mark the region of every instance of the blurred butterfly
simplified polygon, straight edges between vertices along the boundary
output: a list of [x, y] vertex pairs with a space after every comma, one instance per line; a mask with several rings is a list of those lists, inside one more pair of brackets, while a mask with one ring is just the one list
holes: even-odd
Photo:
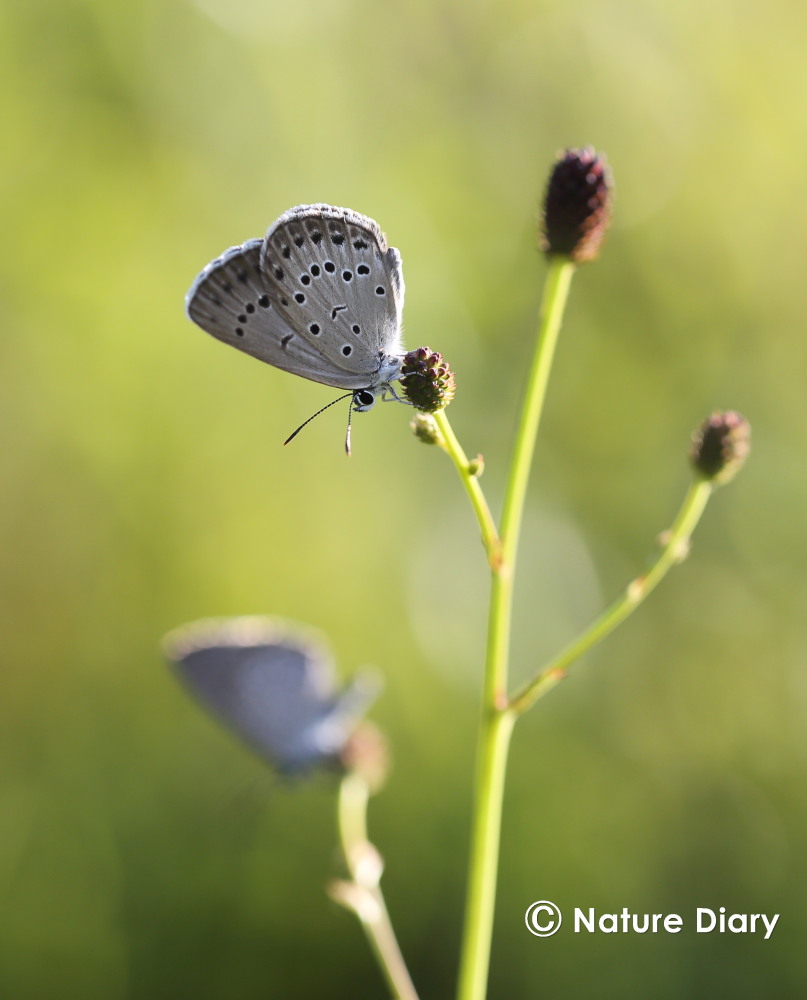
[[215, 717], [283, 773], [294, 773], [336, 760], [380, 688], [377, 676], [371, 672], [358, 673], [342, 691], [336, 688], [334, 664], [328, 649], [306, 629], [275, 619], [260, 616], [202, 620], [172, 631], [164, 641], [164, 652], [189, 691]]
[[[388, 246], [378, 223], [350, 209], [316, 204], [298, 206], [287, 211], [270, 227], [265, 236], [228, 249], [201, 272], [186, 295], [186, 311], [191, 320], [213, 336], [277, 368], [344, 391], [352, 398], [349, 413], [368, 411], [385, 391], [397, 398], [390, 384], [400, 376], [402, 358], [401, 327], [405, 285], [399, 251]], [[350, 454], [350, 418], [345, 449]], [[288, 444], [307, 421], [287, 439]]]

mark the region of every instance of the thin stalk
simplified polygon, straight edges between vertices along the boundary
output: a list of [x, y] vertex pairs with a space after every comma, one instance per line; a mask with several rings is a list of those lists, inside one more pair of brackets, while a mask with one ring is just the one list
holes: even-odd
[[[486, 708], [504, 707], [506, 695], [513, 588], [517, 550], [530, 469], [558, 335], [575, 265], [565, 257], [552, 256], [545, 282], [536, 347], [530, 370], [505, 493], [501, 520], [499, 565], [495, 567], [491, 587], [484, 701]], [[461, 995], [459, 1000], [471, 1000]]]
[[651, 568], [628, 584], [623, 594], [615, 601], [594, 621], [590, 627], [560, 653], [511, 699], [510, 708], [519, 716], [560, 681], [571, 664], [609, 634], [638, 607], [672, 567], [687, 555], [690, 538], [714, 489], [712, 482], [700, 479], [691, 485], [671, 528], [665, 535], [665, 543]]
[[339, 902], [353, 911], [361, 922], [369, 943], [395, 1000], [419, 1000], [403, 959], [378, 882], [381, 872], [381, 862], [376, 851], [367, 839], [366, 814], [369, 792], [365, 781], [356, 774], [348, 774], [341, 782], [338, 809], [339, 830], [343, 854], [353, 882], [332, 887], [332, 895]]
[[494, 915], [503, 799], [507, 758], [511, 734], [516, 716], [509, 711], [491, 710], [484, 718], [478, 749], [472, 836], [458, 994], [459, 1000], [484, 1000], [486, 989]]
[[526, 493], [535, 445], [558, 335], [575, 267], [574, 263], [564, 256], [554, 255], [550, 258], [544, 288], [537, 343], [530, 371], [506, 489], [501, 520], [502, 555], [504, 563], [514, 566]]
[[494, 520], [478, 479], [478, 473], [469, 461], [453, 430], [443, 408], [432, 415], [443, 439], [441, 444], [454, 463], [464, 487], [469, 497], [480, 527], [484, 546], [490, 563], [498, 559], [499, 543], [498, 534]]
[[478, 753], [466, 906], [457, 1000], [483, 1000], [486, 994], [495, 903], [502, 806], [509, 739], [516, 716], [509, 709], [506, 693], [515, 560], [531, 463], [555, 347], [575, 265], [565, 257], [551, 257], [545, 283], [536, 348], [531, 366], [505, 494], [497, 559], [491, 561], [492, 574], [481, 729]]

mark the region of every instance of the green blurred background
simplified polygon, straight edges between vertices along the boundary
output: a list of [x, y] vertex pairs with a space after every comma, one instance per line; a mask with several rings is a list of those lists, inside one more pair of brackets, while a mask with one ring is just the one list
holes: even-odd
[[[371, 833], [387, 860], [387, 900], [423, 999], [452, 996], [459, 937], [487, 578], [472, 515], [448, 459], [412, 438], [404, 408], [384, 405], [355, 420], [353, 459], [343, 457], [344, 410], [324, 414], [285, 450], [283, 437], [333, 394], [217, 344], [183, 317], [183, 295], [201, 266], [227, 246], [260, 234], [286, 207], [315, 200], [350, 206], [377, 219], [404, 257], [406, 343], [441, 349], [458, 373], [451, 419], [468, 452], [485, 454], [485, 487], [497, 509], [545, 266], [534, 248], [534, 219], [548, 169], [558, 148], [591, 143], [607, 153], [617, 181], [616, 217], [600, 261], [577, 274], [556, 365], [526, 518], [513, 671], [520, 679], [584, 625], [644, 564], [686, 489], [689, 432], [713, 408], [739, 408], [754, 424], [754, 452], [739, 480], [717, 494], [696, 534], [692, 557], [516, 731], [509, 776], [490, 998], [803, 997], [807, 992], [807, 754], [804, 263], [806, 254], [804, 6], [795, 2], [644, 2], [276, 0], [33, 0], [0, 8], [1, 213], [2, 693], [0, 700], [0, 995], [6, 1000], [385, 996], [356, 922], [323, 896], [324, 881], [339, 872], [330, 781], [285, 787], [196, 708], [176, 686], [157, 653], [160, 636], [181, 622], [204, 616], [271, 611], [328, 631], [344, 673], [371, 662], [387, 674], [386, 692], [372, 715], [388, 730], [396, 761], [389, 787], [371, 806]], [[637, 937], [561, 934], [541, 942], [525, 932], [523, 910], [541, 897], [563, 906], [693, 915], [697, 906], [781, 915], [773, 938], [693, 933]]]

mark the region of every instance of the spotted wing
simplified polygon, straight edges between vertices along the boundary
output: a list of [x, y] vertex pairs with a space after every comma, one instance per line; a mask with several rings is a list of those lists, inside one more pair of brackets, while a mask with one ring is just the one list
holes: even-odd
[[340, 387], [360, 389], [388, 380], [402, 352], [401, 331], [404, 285], [400, 254], [388, 245], [376, 222], [351, 210], [322, 204], [297, 206], [282, 215], [266, 234], [261, 262], [272, 306], [298, 338], [319, 349], [324, 360], [344, 373]]
[[260, 261], [264, 239], [253, 239], [241, 245], [232, 247], [210, 263], [198, 276], [186, 296], [186, 310], [190, 319], [214, 337], [270, 365], [332, 387], [350, 389], [354, 385], [345, 383], [343, 368], [335, 365], [322, 353], [317, 342], [296, 334], [273, 301], [274, 288], [267, 280]]

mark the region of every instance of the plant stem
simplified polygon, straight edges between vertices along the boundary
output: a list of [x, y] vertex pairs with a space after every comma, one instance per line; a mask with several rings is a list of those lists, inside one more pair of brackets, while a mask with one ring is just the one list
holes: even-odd
[[505, 495], [497, 556], [491, 563], [492, 574], [482, 715], [478, 753], [465, 917], [457, 1000], [483, 1000], [486, 995], [495, 902], [503, 793], [509, 740], [516, 716], [509, 709], [506, 692], [515, 559], [531, 463], [556, 342], [575, 264], [563, 257], [550, 257], [541, 310], [537, 343], [529, 375]]
[[432, 415], [442, 437], [442, 445], [453, 461], [468, 495], [480, 526], [484, 546], [490, 564], [498, 560], [499, 542], [496, 526], [478, 479], [478, 472], [472, 471], [472, 467], [449, 422], [443, 408]]
[[365, 781], [356, 774], [348, 774], [341, 782], [338, 809], [340, 839], [345, 860], [353, 882], [336, 884], [330, 891], [334, 899], [353, 911], [361, 922], [370, 945], [395, 1000], [419, 1000], [400, 950], [378, 882], [382, 867], [380, 857], [367, 838], [366, 813], [369, 792]]
[[548, 380], [563, 315], [575, 266], [567, 257], [555, 255], [549, 257], [549, 265], [544, 288], [537, 343], [530, 371], [510, 468], [501, 521], [502, 560], [510, 566], [511, 574], [514, 567], [525, 498], [537, 434], [543, 408]]
[[509, 711], [490, 710], [484, 718], [478, 750], [472, 837], [458, 993], [459, 1000], [481, 1000], [485, 998], [494, 915], [502, 809], [507, 758], [511, 733], [516, 716]]
[[564, 677], [568, 666], [608, 635], [638, 607], [672, 567], [687, 555], [689, 540], [714, 489], [712, 483], [706, 480], [697, 480], [689, 489], [672, 526], [665, 535], [665, 543], [652, 567], [629, 584], [622, 595], [594, 621], [590, 627], [559, 654], [520, 691], [510, 700], [510, 708], [518, 715], [525, 711]]

